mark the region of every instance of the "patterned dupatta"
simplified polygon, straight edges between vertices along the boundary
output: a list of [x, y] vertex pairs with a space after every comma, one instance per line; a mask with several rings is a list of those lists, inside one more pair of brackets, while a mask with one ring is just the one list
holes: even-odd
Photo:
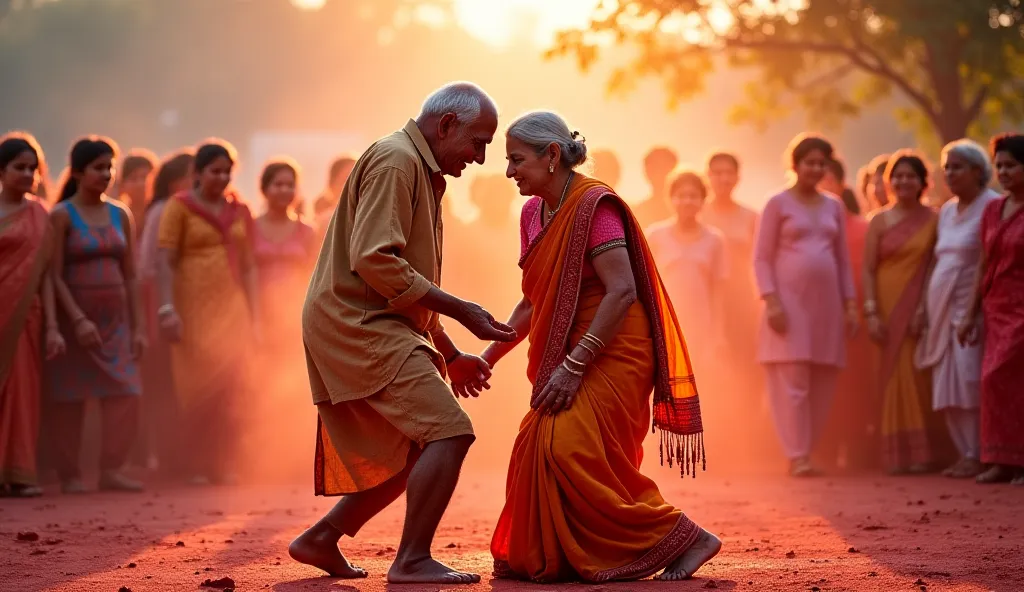
[[[201, 218], [212, 226], [220, 233], [227, 255], [230, 268], [235, 279], [241, 283], [242, 276], [241, 269], [241, 257], [245, 242], [251, 239], [252, 235], [253, 218], [249, 209], [235, 193], [227, 193], [226, 202], [219, 212], [215, 214], [201, 204], [191, 190], [176, 194], [174, 198], [179, 201], [188, 208], [190, 212]], [[245, 240], [239, 240], [231, 235], [231, 229], [238, 220], [244, 220], [246, 232]]]
[[661, 430], [661, 463], [678, 463], [681, 475], [696, 474], [697, 463], [706, 468], [702, 423], [697, 389], [684, 337], [646, 240], [639, 224], [622, 199], [603, 183], [577, 174], [560, 212], [531, 243], [520, 262], [523, 272], [523, 290], [533, 304], [534, 312], [531, 323], [528, 374], [537, 395], [573, 346], [568, 340], [579, 301], [588, 239], [597, 205], [601, 199], [613, 201], [624, 214], [627, 248], [639, 298], [650, 317], [655, 361], [653, 420], [652, 430]]

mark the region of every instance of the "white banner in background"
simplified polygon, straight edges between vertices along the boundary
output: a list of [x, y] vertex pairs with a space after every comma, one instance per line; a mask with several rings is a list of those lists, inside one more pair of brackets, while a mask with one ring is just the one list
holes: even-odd
[[330, 163], [338, 156], [347, 155], [357, 158], [367, 147], [365, 141], [359, 134], [337, 130], [305, 131], [269, 130], [255, 133], [250, 139], [249, 144], [243, 155], [243, 166], [234, 182], [244, 197], [254, 208], [254, 212], [262, 212], [264, 208], [258, 185], [258, 178], [264, 164], [273, 157], [288, 156], [297, 161], [301, 168], [300, 197], [306, 200], [313, 200], [325, 187]]

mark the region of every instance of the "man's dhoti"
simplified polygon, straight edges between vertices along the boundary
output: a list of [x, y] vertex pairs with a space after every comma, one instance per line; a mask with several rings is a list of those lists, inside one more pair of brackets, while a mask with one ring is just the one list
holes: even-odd
[[[378, 486], [401, 472], [416, 452], [430, 442], [461, 436], [474, 436], [471, 420], [456, 399], [427, 349], [416, 349], [409, 356], [392, 382], [373, 395], [359, 399], [337, 403], [317, 403], [318, 424], [314, 476], [316, 494], [330, 496], [354, 493]], [[307, 364], [313, 384], [321, 383], [319, 370], [307, 350]]]

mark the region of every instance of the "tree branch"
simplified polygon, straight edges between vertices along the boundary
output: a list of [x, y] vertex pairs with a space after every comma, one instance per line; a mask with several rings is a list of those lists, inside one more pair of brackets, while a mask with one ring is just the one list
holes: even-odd
[[[932, 121], [936, 128], [940, 127], [940, 118], [933, 102], [923, 93], [916, 89], [901, 75], [890, 67], [886, 61], [872, 48], [865, 42], [856, 28], [849, 27], [850, 34], [855, 46], [852, 51], [863, 63], [865, 68], [879, 76], [888, 80], [898, 87], [912, 100], [918, 104], [928, 118]], [[869, 65], [857, 51], [862, 51], [869, 56], [874, 63]]]
[[858, 67], [853, 61], [848, 61], [835, 68], [792, 89], [797, 92], [805, 92], [814, 87], [829, 84], [834, 84], [840, 81]]
[[983, 85], [977, 92], [968, 105], [966, 111], [967, 116], [969, 121], [973, 121], [980, 115], [981, 109], [989, 94], [990, 89], [990, 85]]

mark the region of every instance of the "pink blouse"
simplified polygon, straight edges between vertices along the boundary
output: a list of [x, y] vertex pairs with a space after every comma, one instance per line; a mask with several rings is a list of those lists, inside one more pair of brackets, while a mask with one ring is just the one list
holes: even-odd
[[[587, 247], [588, 258], [584, 263], [583, 279], [589, 278], [596, 275], [590, 259], [597, 255], [613, 248], [626, 246], [625, 235], [625, 228], [620, 210], [614, 203], [608, 200], [601, 200], [598, 205], [594, 214]], [[534, 197], [525, 203], [522, 210], [520, 223], [521, 257], [525, 255], [529, 247], [541, 232], [544, 226], [541, 221], [541, 212], [542, 198]]]

